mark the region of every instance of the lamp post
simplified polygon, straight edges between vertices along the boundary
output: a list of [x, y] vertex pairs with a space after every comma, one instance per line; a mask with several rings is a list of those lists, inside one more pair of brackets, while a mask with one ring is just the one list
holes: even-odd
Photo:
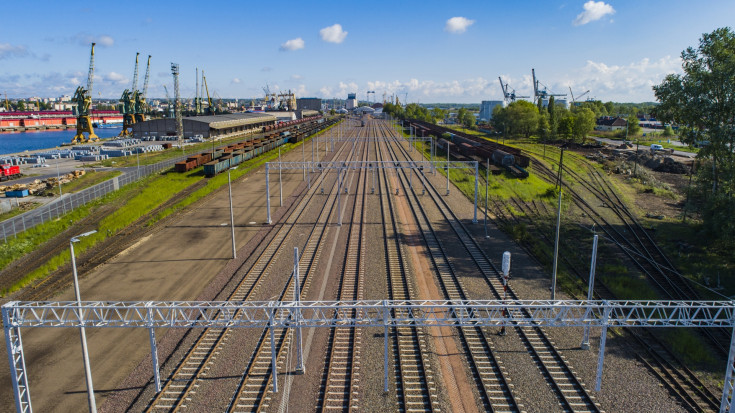
[[228, 181], [229, 199], [229, 203], [231, 223], [231, 229], [232, 251], [233, 259], [237, 258], [236, 257], [236, 243], [235, 238], [234, 219], [234, 215], [232, 197], [231, 181], [231, 177], [230, 172], [235, 169], [237, 169], [237, 166], [228, 169]]
[[79, 310], [79, 316], [82, 326], [80, 326], [80, 335], [83, 354], [83, 361], [87, 388], [88, 400], [89, 412], [96, 412], [96, 402], [94, 396], [93, 384], [89, 360], [84, 323], [82, 317], [80, 293], [78, 279], [74, 249], [74, 243], [79, 242], [80, 238], [92, 235], [98, 231], [94, 230], [73, 237], [70, 241], [70, 248], [72, 265], [75, 296]]

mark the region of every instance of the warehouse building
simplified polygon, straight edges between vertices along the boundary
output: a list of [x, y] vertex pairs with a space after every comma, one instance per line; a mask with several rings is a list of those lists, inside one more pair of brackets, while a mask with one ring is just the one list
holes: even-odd
[[298, 98], [297, 101], [297, 110], [303, 110], [322, 111], [322, 100], [319, 98]]
[[[276, 124], [276, 116], [264, 113], [236, 113], [230, 114], [188, 117], [183, 117], [184, 138], [200, 135], [206, 138], [226, 135], [256, 133], [262, 131], [262, 127]], [[140, 138], [151, 136], [176, 136], [176, 120], [171, 118], [156, 119], [134, 124], [132, 128], [133, 137]]]

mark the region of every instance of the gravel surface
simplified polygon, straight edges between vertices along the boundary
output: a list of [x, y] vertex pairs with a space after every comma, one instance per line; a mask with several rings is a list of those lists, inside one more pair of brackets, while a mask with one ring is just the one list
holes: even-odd
[[[629, 411], [682, 411], [681, 407], [646, 369], [625, 350], [630, 346], [626, 339], [608, 336], [601, 393], [594, 392], [600, 329], [592, 330], [591, 351], [579, 350], [582, 329], [556, 329], [545, 330], [589, 390], [606, 412]], [[279, 369], [279, 394], [273, 394], [268, 411], [313, 411], [319, 399], [320, 386], [325, 374], [326, 348], [330, 329], [303, 330], [306, 373], [294, 376], [295, 351], [293, 341], [287, 357], [283, 357]], [[228, 407], [262, 330], [236, 329], [230, 335], [188, 403], [189, 411], [222, 411]], [[485, 240], [481, 212], [479, 224], [471, 224], [472, 204], [454, 188], [446, 200], [497, 265], [504, 250], [513, 253], [513, 289], [522, 298], [548, 298], [549, 278], [534, 259], [492, 224], [488, 224], [490, 239]], [[557, 400], [516, 334], [511, 329], [506, 337], [500, 337], [491, 329], [486, 332], [499, 358], [504, 364], [513, 383], [516, 396], [528, 412], [549, 412], [562, 411]], [[358, 175], [352, 171], [347, 179], [351, 193], [346, 199], [342, 228], [329, 224], [317, 263], [305, 285], [306, 300], [336, 300], [346, 249]], [[364, 411], [394, 411], [398, 409], [393, 360], [390, 356], [389, 392], [383, 392], [383, 328], [362, 328], [359, 406]], [[387, 299], [388, 287], [379, 195], [367, 195], [365, 233], [366, 263], [364, 299]], [[287, 282], [293, 265], [292, 250], [296, 245], [302, 251], [311, 227], [324, 207], [327, 196], [316, 195], [317, 201], [308, 206], [294, 236], [288, 238], [263, 283], [252, 300], [276, 299]], [[422, 202], [454, 266], [460, 275], [469, 298], [484, 299], [492, 298], [487, 285], [444, 219], [426, 194]], [[239, 249], [238, 259], [227, 264], [196, 299], [223, 299], [231, 292], [275, 232], [264, 227]], [[153, 395], [149, 356], [139, 362], [131, 374], [106, 401], [99, 411], [143, 410]], [[161, 375], [165, 380], [201, 332], [184, 330], [163, 331], [159, 333], [159, 356], [163, 364]], [[284, 196], [285, 206], [274, 213], [274, 222], [278, 222], [307, 188], [299, 171], [284, 175]], [[442, 410], [450, 410], [445, 389], [447, 383], [438, 381]], [[433, 343], [429, 340], [431, 354], [427, 355], [434, 371], [439, 371]], [[428, 178], [443, 193], [444, 177], [438, 174]], [[300, 149], [283, 156], [286, 160], [301, 160]], [[326, 184], [333, 182], [335, 177], [331, 175]], [[376, 159], [372, 147], [370, 159]], [[416, 274], [411, 271], [412, 283]]]

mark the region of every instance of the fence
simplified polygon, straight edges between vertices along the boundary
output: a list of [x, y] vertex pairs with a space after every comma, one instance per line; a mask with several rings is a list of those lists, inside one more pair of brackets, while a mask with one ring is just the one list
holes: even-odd
[[6, 244], [9, 238], [16, 237], [19, 233], [48, 221], [55, 219], [73, 210], [120, 188], [156, 172], [172, 167], [174, 163], [185, 160], [187, 156], [183, 156], [174, 159], [162, 161], [156, 164], [127, 168], [123, 174], [75, 193], [64, 194], [61, 198], [43, 206], [13, 217], [0, 223], [3, 240]]

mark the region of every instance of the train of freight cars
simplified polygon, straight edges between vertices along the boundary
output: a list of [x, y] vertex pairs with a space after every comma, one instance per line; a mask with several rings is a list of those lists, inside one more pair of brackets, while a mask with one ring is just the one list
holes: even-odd
[[187, 172], [203, 165], [205, 177], [212, 177], [232, 167], [278, 147], [288, 142], [295, 143], [335, 123], [335, 118], [325, 122], [323, 119], [317, 119], [307, 125], [302, 125], [296, 130], [292, 126], [291, 130], [285, 130], [281, 132], [272, 132], [264, 137], [229, 145], [223, 148], [219, 148], [211, 152], [206, 152], [188, 157], [185, 161], [178, 162], [174, 166], [175, 172]]

